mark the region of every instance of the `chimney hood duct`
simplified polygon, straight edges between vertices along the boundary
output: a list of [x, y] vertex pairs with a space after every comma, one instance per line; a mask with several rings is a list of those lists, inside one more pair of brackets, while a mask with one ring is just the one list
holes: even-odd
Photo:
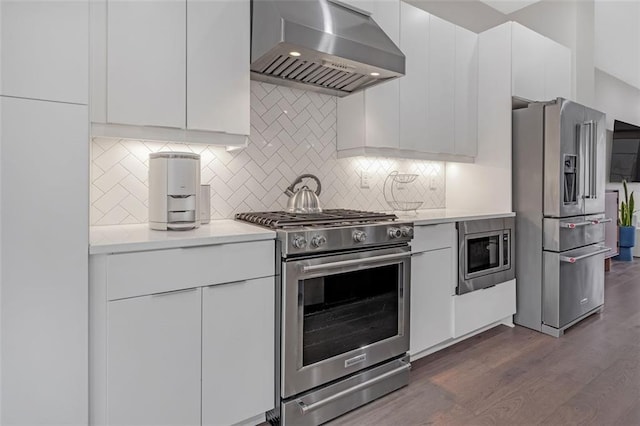
[[343, 97], [352, 93], [401, 76], [405, 74], [405, 56], [371, 17], [369, 13], [335, 0], [252, 0], [251, 59], [251, 79]]

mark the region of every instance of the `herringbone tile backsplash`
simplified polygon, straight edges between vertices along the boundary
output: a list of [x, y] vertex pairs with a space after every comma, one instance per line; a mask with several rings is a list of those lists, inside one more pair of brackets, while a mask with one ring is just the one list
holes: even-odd
[[[381, 211], [390, 209], [383, 197], [383, 184], [388, 173], [395, 170], [420, 174], [415, 182], [406, 186], [403, 191], [397, 191], [405, 201], [413, 200], [425, 202], [421, 208], [443, 208], [445, 204], [445, 176], [443, 163], [382, 158], [361, 157], [338, 159], [336, 149], [336, 97], [251, 81], [251, 133], [247, 149], [228, 152], [222, 147], [195, 144], [165, 143], [120, 139], [94, 138], [92, 146], [91, 179], [91, 224], [106, 225], [129, 223], [145, 223], [148, 219], [148, 153], [166, 150], [195, 152], [201, 154], [202, 182], [211, 185], [211, 219], [232, 218], [236, 212], [283, 210], [288, 198], [282, 191], [300, 174], [311, 173], [319, 177], [322, 184], [321, 202], [325, 208], [349, 208]], [[362, 170], [369, 173], [369, 189], [360, 189]]]

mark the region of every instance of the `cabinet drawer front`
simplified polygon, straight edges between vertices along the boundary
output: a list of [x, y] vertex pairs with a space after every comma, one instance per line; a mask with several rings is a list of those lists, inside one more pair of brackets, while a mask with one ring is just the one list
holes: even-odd
[[107, 262], [107, 299], [112, 300], [189, 288], [243, 280], [274, 275], [275, 267], [275, 245], [273, 241], [241, 243], [121, 254], [109, 255]]
[[453, 297], [454, 315], [454, 337], [456, 338], [481, 328], [516, 313], [516, 295], [515, 291], [516, 283], [515, 279], [507, 282], [488, 288], [471, 292], [463, 295]]
[[452, 223], [443, 224], [419, 226], [414, 226], [414, 237], [411, 242], [412, 250], [414, 253], [444, 248], [453, 247], [456, 237], [455, 225]]

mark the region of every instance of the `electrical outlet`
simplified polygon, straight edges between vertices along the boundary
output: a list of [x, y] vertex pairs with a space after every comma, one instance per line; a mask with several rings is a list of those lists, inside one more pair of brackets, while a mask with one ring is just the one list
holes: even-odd
[[370, 187], [370, 175], [369, 171], [365, 170], [361, 170], [360, 177], [361, 178], [360, 183], [360, 188], [365, 189], [369, 189]]
[[433, 190], [437, 189], [437, 179], [435, 176], [431, 176], [429, 182], [429, 187], [432, 191]]

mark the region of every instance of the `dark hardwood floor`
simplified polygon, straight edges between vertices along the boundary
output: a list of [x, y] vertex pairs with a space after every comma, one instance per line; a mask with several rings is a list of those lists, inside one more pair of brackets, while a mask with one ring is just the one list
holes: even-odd
[[640, 425], [640, 259], [630, 263], [613, 261], [612, 270], [606, 274], [604, 313], [591, 316], [568, 330], [562, 338], [557, 339], [520, 327], [511, 328], [500, 326], [437, 353], [413, 362], [410, 385], [335, 420], [330, 425], [525, 425], [536, 424], [559, 425]]

